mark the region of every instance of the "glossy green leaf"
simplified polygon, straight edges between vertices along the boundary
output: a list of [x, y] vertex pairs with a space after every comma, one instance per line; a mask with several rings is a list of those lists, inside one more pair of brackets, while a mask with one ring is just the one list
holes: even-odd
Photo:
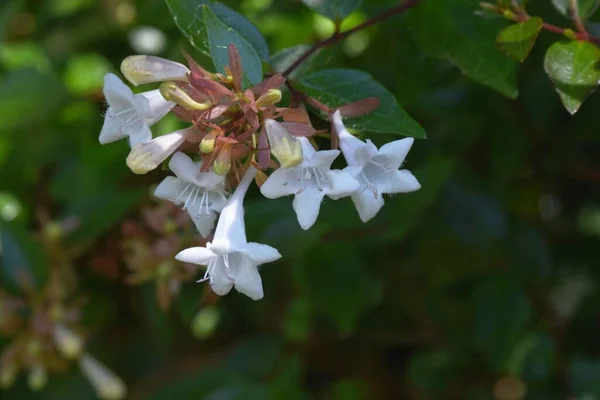
[[362, 71], [343, 69], [330, 69], [313, 73], [302, 78], [296, 86], [310, 96], [315, 98], [332, 108], [338, 107], [368, 97], [376, 97], [380, 99], [380, 107], [365, 116], [344, 120], [347, 127], [359, 130], [382, 133], [391, 133], [419, 138], [427, 137], [424, 129], [415, 121], [409, 115], [397, 102], [394, 96], [383, 86], [374, 80], [369, 74]]
[[[283, 72], [288, 68], [306, 52], [311, 48], [311, 46], [304, 44], [299, 45], [283, 49], [272, 56], [270, 60], [271, 67], [277, 72]], [[293, 78], [297, 76], [302, 75], [309, 71], [314, 63], [314, 61], [318, 52], [316, 52], [305, 61], [289, 75], [289, 78]]]
[[409, 13], [409, 28], [417, 44], [425, 51], [435, 56], [445, 58], [460, 69], [463, 74], [475, 81], [490, 87], [511, 98], [516, 98], [518, 94], [516, 79], [516, 63], [501, 52], [494, 44], [494, 40], [499, 28], [497, 21], [484, 20], [473, 13], [477, 6], [476, 2], [468, 0], [428, 0], [422, 2]]
[[177, 25], [183, 33], [197, 49], [210, 56], [211, 54], [206, 31], [202, 17], [202, 6], [205, 5], [211, 9], [222, 23], [233, 30], [247, 42], [248, 42], [263, 61], [269, 59], [269, 52], [267, 44], [264, 38], [258, 29], [249, 21], [243, 16], [222, 3], [208, 0], [165, 0]]
[[33, 240], [22, 226], [15, 223], [3, 222], [0, 226], [0, 287], [9, 288], [16, 291], [33, 289], [38, 290], [43, 286], [48, 274], [48, 270], [42, 246]]
[[568, 42], [556, 42], [547, 50], [544, 62], [544, 69], [552, 81], [566, 109], [572, 114], [576, 113], [585, 99], [595, 90], [600, 80], [600, 50], [596, 45], [583, 41], [570, 41]]
[[498, 45], [501, 50], [518, 61], [522, 62], [527, 58], [542, 28], [543, 23], [542, 19], [538, 17], [534, 17], [522, 22], [510, 26], [502, 30], [498, 35], [496, 39]]
[[[591, 17], [598, 8], [600, 4], [600, 0], [577, 0], [578, 5], [579, 13], [582, 19], [586, 20]], [[570, 19], [572, 14], [571, 5], [571, 0], [551, 0], [554, 6], [561, 14]]]
[[315, 11], [335, 21], [340, 21], [360, 6], [363, 0], [302, 0], [303, 3]]
[[262, 66], [261, 61], [257, 53], [245, 39], [234, 30], [223, 24], [211, 9], [207, 6], [202, 6], [202, 18], [205, 26], [209, 45], [209, 49], [216, 71], [223, 71], [225, 67], [229, 65], [228, 45], [232, 43], [236, 45], [241, 57], [244, 76], [247, 77], [251, 84], [256, 84], [262, 80]]

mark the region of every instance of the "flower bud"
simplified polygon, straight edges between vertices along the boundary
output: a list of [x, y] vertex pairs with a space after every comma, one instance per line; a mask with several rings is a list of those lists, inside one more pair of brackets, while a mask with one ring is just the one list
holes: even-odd
[[154, 56], [140, 55], [134, 55], [124, 59], [121, 65], [121, 72], [129, 82], [136, 86], [140, 84], [168, 81], [187, 81], [187, 74], [191, 72], [187, 67], [179, 63], [169, 60]]
[[126, 389], [125, 385], [121, 379], [103, 365], [97, 360], [88, 354], [84, 354], [80, 359], [79, 366], [85, 376], [93, 387], [98, 397], [104, 400], [118, 400], [124, 398], [126, 394]]
[[199, 146], [200, 152], [204, 154], [207, 154], [212, 153], [213, 149], [214, 150], [216, 138], [217, 135], [215, 131], [211, 131], [203, 138]]
[[213, 163], [213, 172], [217, 175], [221, 176], [225, 176], [229, 172], [232, 163], [231, 158], [232, 148], [232, 144], [228, 143], [222, 143], [217, 156]]
[[289, 168], [298, 165], [303, 161], [302, 148], [300, 142], [294, 137], [280, 124], [276, 120], [268, 119], [265, 123], [265, 127], [271, 152], [277, 159], [283, 168]]
[[169, 81], [170, 82], [165, 82], [160, 85], [159, 90], [161, 94], [165, 100], [170, 101], [190, 110], [203, 111], [207, 110], [212, 107], [212, 103], [208, 100], [204, 103], [199, 103], [192, 99], [183, 89], [178, 86], [175, 82]]
[[81, 337], [77, 334], [65, 326], [61, 324], [55, 324], [53, 331], [53, 338], [57, 348], [64, 357], [71, 359], [78, 357], [81, 353], [83, 346], [83, 341]]
[[35, 392], [39, 392], [46, 386], [47, 382], [47, 374], [46, 370], [44, 366], [40, 364], [36, 364], [31, 368], [28, 378], [28, 385], [31, 390]]
[[127, 166], [136, 174], [145, 174], [150, 171], [156, 169], [166, 159], [186, 140], [188, 130], [193, 128], [183, 129], [166, 135], [160, 136], [153, 140], [135, 145], [132, 149], [126, 160]]
[[264, 107], [276, 104], [281, 101], [282, 97], [282, 92], [278, 89], [271, 89], [257, 99], [256, 104], [257, 107]]

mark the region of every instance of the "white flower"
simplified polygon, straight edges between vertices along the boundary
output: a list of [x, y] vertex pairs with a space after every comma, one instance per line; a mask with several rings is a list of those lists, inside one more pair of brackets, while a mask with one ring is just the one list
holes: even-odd
[[135, 145], [152, 139], [150, 127], [166, 115], [175, 104], [164, 99], [158, 89], [134, 95], [130, 88], [121, 81], [116, 75], [109, 73], [104, 77], [104, 95], [109, 106], [107, 110], [104, 123], [99, 136], [99, 143], [104, 144], [128, 137], [131, 148]]
[[243, 201], [249, 186], [256, 174], [256, 169], [251, 166], [244, 176], [236, 190], [221, 213], [213, 240], [204, 247], [195, 247], [181, 251], [175, 258], [181, 261], [207, 266], [206, 274], [201, 281], [209, 280], [212, 290], [219, 295], [225, 295], [234, 287], [240, 292], [257, 301], [263, 297], [262, 281], [257, 269], [259, 265], [277, 260], [281, 257], [280, 253], [275, 249], [267, 245], [256, 243], [248, 243], [245, 230]]
[[154, 196], [180, 204], [190, 215], [198, 231], [203, 237], [207, 237], [212, 231], [216, 218], [216, 212], [220, 212], [227, 203], [225, 195], [225, 177], [216, 175], [211, 171], [204, 173], [199, 172], [201, 163], [194, 163], [190, 157], [183, 153], [178, 152], [173, 155], [169, 163], [169, 167], [177, 177], [166, 177], [158, 186], [155, 191]]
[[331, 165], [340, 152], [339, 150], [316, 151], [306, 137], [298, 138], [302, 146], [303, 160], [300, 164], [290, 168], [280, 168], [273, 172], [261, 187], [261, 193], [266, 197], [271, 199], [294, 194], [293, 207], [297, 215], [298, 221], [301, 227], [306, 230], [314, 224], [318, 216], [322, 200], [326, 195], [334, 200], [351, 195], [359, 189], [360, 185], [348, 172], [337, 170], [330, 170]]
[[366, 222], [375, 216], [384, 204], [383, 194], [402, 193], [412, 192], [421, 188], [420, 184], [410, 171], [403, 169], [399, 170], [414, 141], [412, 137], [391, 142], [384, 145], [379, 149], [369, 140], [364, 142], [350, 134], [343, 124], [340, 111], [336, 111], [333, 115], [332, 120], [340, 141], [340, 147], [348, 164], [347, 171], [358, 180], [361, 186], [358, 192], [351, 196], [362, 221]]
[[186, 81], [190, 70], [185, 66], [179, 63], [159, 57], [146, 55], [134, 55], [124, 59], [121, 65], [121, 71], [124, 77], [131, 83], [136, 86], [140, 84], [168, 81]]
[[179, 146], [185, 142], [189, 135], [193, 135], [197, 130], [194, 126], [160, 136], [147, 142], [139, 143], [132, 147], [131, 151], [126, 160], [128, 167], [136, 174], [144, 174], [156, 168], [168, 158]]

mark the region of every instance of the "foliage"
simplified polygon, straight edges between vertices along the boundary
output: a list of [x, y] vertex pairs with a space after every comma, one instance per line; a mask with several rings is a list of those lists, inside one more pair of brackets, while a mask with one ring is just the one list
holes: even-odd
[[[0, 345], [3, 355], [17, 337], [25, 343], [41, 321], [54, 327], [66, 324], [85, 342], [85, 348], [124, 380], [131, 398], [452, 399], [590, 399], [599, 397], [600, 347], [597, 340], [600, 277], [595, 254], [600, 237], [599, 138], [594, 109], [600, 105], [595, 90], [599, 82], [598, 0], [562, 1], [505, 1], [481, 5], [475, 0], [410, 0], [404, 9], [395, 1], [242, 1], [142, 0], [128, 1], [5, 0], [0, 5]], [[193, 282], [203, 275], [172, 258], [182, 245], [203, 245], [182, 211], [159, 204], [147, 189], [168, 174], [160, 169], [143, 176], [132, 176], [125, 162], [128, 150], [125, 141], [102, 147], [97, 143], [105, 109], [101, 79], [131, 53], [151, 53], [184, 63], [183, 48], [207, 70], [222, 73], [229, 62], [228, 44], [239, 49], [246, 88], [275, 72], [285, 73], [290, 82], [282, 97], [286, 106], [299, 92], [318, 101], [307, 104], [315, 130], [327, 132], [329, 110], [364, 98], [377, 97], [381, 104], [373, 112], [347, 120], [347, 127], [378, 145], [406, 136], [417, 138], [406, 164], [423, 186], [418, 192], [386, 198], [386, 206], [369, 224], [361, 224], [349, 199], [323, 202], [318, 222], [309, 232], [299, 227], [288, 199], [267, 200], [254, 190], [247, 195], [246, 220], [248, 238], [280, 249], [282, 261], [262, 267], [266, 297], [257, 303], [235, 293], [220, 299], [204, 284]], [[10, 356], [0, 359], [0, 385], [7, 388], [2, 398], [94, 398], [93, 390], [72, 359], [53, 348], [48, 369], [40, 374], [37, 361], [21, 364], [19, 376], [9, 374]], [[178, 119], [169, 116], [152, 128], [158, 136], [184, 127]], [[318, 31], [332, 34], [319, 43]], [[393, 9], [393, 15], [369, 23]]]

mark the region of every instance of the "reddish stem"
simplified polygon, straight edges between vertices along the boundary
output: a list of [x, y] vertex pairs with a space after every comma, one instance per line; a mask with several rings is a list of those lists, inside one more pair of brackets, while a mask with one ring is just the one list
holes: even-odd
[[403, 4], [392, 8], [380, 14], [369, 19], [353, 28], [343, 32], [336, 31], [331, 37], [315, 44], [303, 54], [289, 67], [283, 72], [283, 76], [288, 76], [303, 63], [313, 54], [320, 49], [334, 44], [354, 33], [381, 22], [392, 17], [403, 13], [416, 5], [421, 0], [408, 0]]

